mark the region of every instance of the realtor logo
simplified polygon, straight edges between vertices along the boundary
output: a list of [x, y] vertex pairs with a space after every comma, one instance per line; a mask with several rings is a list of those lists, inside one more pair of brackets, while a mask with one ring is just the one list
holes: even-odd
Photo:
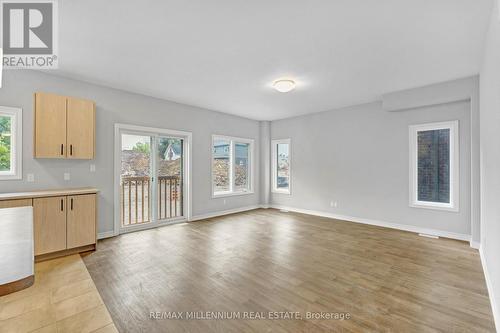
[[57, 4], [56, 0], [33, 0], [29, 2], [16, 0], [0, 0], [1, 8], [2, 29], [1, 36], [4, 55], [2, 60], [4, 68], [41, 68], [48, 69], [57, 67]]

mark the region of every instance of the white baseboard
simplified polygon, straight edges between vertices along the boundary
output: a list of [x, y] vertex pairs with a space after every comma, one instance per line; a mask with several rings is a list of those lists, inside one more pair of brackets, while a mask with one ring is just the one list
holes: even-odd
[[470, 241], [470, 235], [450, 232], [408, 225], [398, 224], [389, 222], [370, 219], [350, 216], [335, 214], [327, 212], [317, 211], [298, 208], [276, 205], [271, 205], [272, 208], [306, 214], [353, 222], [384, 227], [406, 231], [431, 235], [465, 241]]
[[486, 260], [484, 256], [483, 247], [481, 246], [479, 250], [482, 265], [485, 277], [487, 287], [492, 310], [495, 324], [498, 332], [500, 327], [500, 312], [499, 314], [500, 308], [497, 306], [499, 306], [496, 301], [494, 292], [493, 291], [493, 287], [488, 268]]
[[191, 217], [190, 222], [192, 221], [196, 221], [211, 218], [242, 212], [256, 209], [260, 208], [260, 205], [250, 205], [252, 206], [247, 206], [228, 210], [213, 212], [204, 214], [196, 215]]
[[109, 231], [98, 233], [97, 239], [101, 239], [108, 238], [115, 236], [113, 229], [112, 231]]
[[[190, 220], [190, 221], [194, 221], [206, 219], [221, 216], [237, 213], [256, 209], [261, 208], [261, 206], [259, 205], [254, 205], [250, 206], [247, 206], [228, 210], [220, 211], [204, 214], [193, 216]], [[112, 237], [116, 236], [113, 230], [109, 231], [98, 233], [97, 239], [103, 239]]]
[[[252, 205], [228, 210], [214, 212], [192, 216], [190, 221], [195, 221], [227, 215], [261, 208], [273, 208], [306, 214], [359, 223], [384, 227], [401, 230], [431, 235], [448, 238], [456, 239], [470, 242], [472, 248], [479, 248], [479, 243], [470, 241], [470, 235], [456, 233], [407, 225], [399, 224], [371, 219], [335, 214], [327, 212], [317, 211], [278, 205]], [[108, 238], [115, 236], [113, 231], [98, 233], [98, 239]]]
[[475, 248], [473, 249], [478, 249], [479, 251], [480, 247], [480, 242], [472, 241], [471, 239], [470, 243], [470, 247]]

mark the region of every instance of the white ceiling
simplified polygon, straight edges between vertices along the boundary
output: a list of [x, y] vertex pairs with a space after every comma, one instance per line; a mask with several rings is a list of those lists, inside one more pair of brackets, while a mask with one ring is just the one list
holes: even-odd
[[[116, 88], [260, 120], [272, 120], [321, 111], [375, 100], [385, 93], [478, 74], [492, 0], [259, 0], [105, 0], [60, 0], [60, 67], [57, 74]], [[298, 80], [297, 90], [286, 94], [276, 92], [270, 86], [273, 80], [284, 77]]]

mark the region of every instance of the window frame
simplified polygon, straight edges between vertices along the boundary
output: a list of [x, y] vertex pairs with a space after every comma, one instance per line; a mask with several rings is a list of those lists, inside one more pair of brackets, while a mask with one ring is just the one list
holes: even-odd
[[[292, 151], [291, 138], [285, 139], [275, 139], [271, 141], [272, 149], [271, 148], [272, 155], [271, 153], [272, 164], [271, 162], [272, 168], [272, 183], [271, 192], [277, 194], [282, 194], [291, 195], [292, 181]], [[289, 170], [289, 183], [288, 189], [279, 189], [277, 186], [277, 144], [288, 144], [289, 150], [288, 148]]]
[[[409, 202], [410, 207], [450, 211], [459, 212], [459, 181], [459, 120], [413, 125], [409, 125], [409, 158], [410, 156], [409, 167], [410, 171]], [[450, 203], [443, 203], [418, 200], [418, 142], [417, 140], [418, 132], [433, 130], [439, 130], [442, 129], [449, 129], [450, 133], [450, 146], [449, 150], [450, 154]]]
[[[211, 151], [211, 159], [210, 163], [211, 177], [211, 192], [212, 198], [217, 198], [234, 196], [254, 194], [254, 139], [229, 136], [223, 135], [213, 134], [210, 147]], [[213, 166], [214, 156], [214, 142], [216, 139], [230, 141], [229, 168], [229, 191], [215, 191]], [[235, 190], [234, 178], [235, 170], [235, 147], [236, 143], [249, 144], [249, 157], [248, 187], [247, 189]]]
[[0, 180], [18, 180], [22, 179], [22, 159], [23, 161], [22, 152], [22, 128], [23, 124], [22, 115], [22, 109], [12, 107], [0, 106], [0, 116], [8, 116], [12, 117], [11, 126], [11, 171], [8, 172], [4, 171], [0, 171]]

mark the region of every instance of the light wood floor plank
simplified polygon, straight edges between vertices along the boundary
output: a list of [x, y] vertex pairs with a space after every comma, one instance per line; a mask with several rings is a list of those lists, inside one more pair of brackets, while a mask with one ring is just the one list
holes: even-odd
[[[35, 264], [35, 285], [21, 291], [0, 297], [0, 333], [25, 332], [38, 332], [42, 333], [59, 332], [70, 333], [82, 331], [92, 331], [109, 325], [107, 331], [112, 331], [114, 326], [98, 292], [80, 256], [74, 255], [55, 259]], [[95, 321], [90, 324], [86, 321]]]

